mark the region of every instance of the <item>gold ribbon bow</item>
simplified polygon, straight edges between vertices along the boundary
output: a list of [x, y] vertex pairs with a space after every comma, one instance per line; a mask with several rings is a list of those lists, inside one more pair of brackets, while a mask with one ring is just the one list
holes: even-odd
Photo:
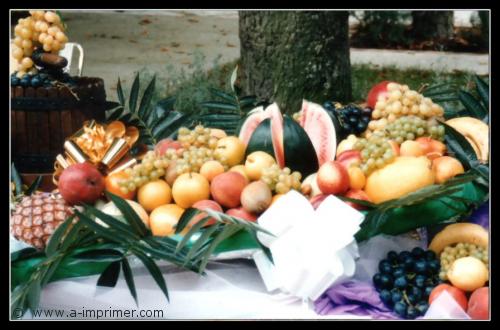
[[126, 127], [122, 121], [114, 121], [105, 126], [92, 120], [84, 122], [83, 127], [67, 140], [64, 142], [65, 156], [58, 155], [55, 162], [53, 180], [56, 185], [59, 176], [65, 168], [73, 164], [88, 161], [94, 164], [106, 172], [112, 172], [126, 168], [136, 163], [136, 159], [129, 157], [115, 167], [119, 161], [123, 159], [133, 145], [139, 139], [139, 130], [133, 126]]

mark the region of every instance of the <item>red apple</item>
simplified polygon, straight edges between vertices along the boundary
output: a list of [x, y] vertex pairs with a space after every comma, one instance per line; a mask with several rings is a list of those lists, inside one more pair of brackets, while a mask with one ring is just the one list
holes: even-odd
[[319, 194], [321, 195], [317, 195], [310, 198], [309, 200], [314, 209], [316, 210], [319, 206], [329, 195], [323, 194]]
[[320, 168], [317, 173], [317, 183], [319, 188], [323, 194], [341, 194], [347, 191], [350, 186], [350, 182], [348, 173], [344, 166], [340, 162], [336, 161], [330, 161], [323, 164]]
[[372, 87], [372, 88], [369, 92], [367, 98], [367, 106], [371, 108], [372, 109], [374, 109], [380, 95], [381, 96], [387, 96], [388, 92], [387, 89], [387, 85], [391, 82], [389, 81], [383, 81]]
[[255, 222], [257, 221], [257, 215], [256, 215], [252, 213], [248, 212], [241, 207], [237, 207], [239, 208], [233, 208], [226, 211], [225, 214], [229, 215], [230, 216], [237, 217], [248, 221]]
[[58, 189], [65, 201], [72, 205], [83, 203], [94, 203], [101, 195], [105, 188], [105, 181], [102, 175], [95, 166], [87, 162], [84, 163], [76, 164], [70, 166], [64, 170], [59, 178], [58, 185]]
[[169, 149], [174, 149], [176, 150], [182, 148], [182, 146], [180, 142], [173, 140], [169, 138], [167, 138], [160, 141], [156, 144], [154, 149], [157, 154], [161, 156], [165, 154], [165, 152]]
[[338, 155], [336, 161], [342, 164], [346, 170], [352, 165], [350, 164], [360, 164], [362, 161], [361, 152], [358, 150], [346, 150]]
[[[192, 207], [203, 211], [207, 209], [208, 209], [219, 212], [223, 212], [223, 210], [221, 206], [216, 202], [212, 200], [200, 200], [192, 205]], [[190, 226], [193, 226], [209, 214], [203, 212], [198, 214], [194, 217], [192, 219], [190, 222]], [[212, 225], [216, 223], [216, 219], [210, 218], [204, 225], [204, 227]]]
[[[371, 201], [369, 197], [363, 190], [359, 189], [350, 189], [344, 196], [349, 198], [361, 200], [371, 202]], [[354, 208], [358, 210], [362, 210], [367, 208], [366, 207], [362, 205], [347, 201], [345, 201], [345, 203]]]
[[462, 309], [466, 312], [468, 304], [467, 298], [465, 292], [451, 285], [443, 283], [435, 287], [432, 291], [429, 297], [429, 306], [443, 291], [447, 291]]
[[489, 291], [488, 287], [483, 287], [474, 291], [471, 295], [469, 299], [467, 312], [470, 317], [475, 320], [489, 320]]

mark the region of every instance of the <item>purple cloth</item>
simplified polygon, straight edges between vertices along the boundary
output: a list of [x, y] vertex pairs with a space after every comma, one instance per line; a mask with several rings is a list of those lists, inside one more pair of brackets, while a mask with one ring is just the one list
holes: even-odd
[[480, 225], [486, 229], [489, 229], [489, 200], [476, 210], [474, 211], [470, 217], [470, 221], [473, 223], [479, 224]]
[[399, 319], [389, 308], [388, 309], [379, 298], [379, 294], [371, 284], [354, 280], [351, 280], [331, 287], [315, 302], [315, 312], [321, 315], [350, 314], [361, 316], [370, 316], [375, 319]]

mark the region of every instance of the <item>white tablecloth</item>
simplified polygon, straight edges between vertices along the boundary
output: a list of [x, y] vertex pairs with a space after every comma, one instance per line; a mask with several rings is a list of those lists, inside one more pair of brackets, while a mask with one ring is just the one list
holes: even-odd
[[[98, 309], [103, 314], [107, 309], [110, 316], [112, 310], [130, 311], [151, 313], [155, 310], [163, 310], [163, 319], [352, 319], [361, 317], [352, 315], [343, 315], [321, 316], [315, 313], [312, 304], [304, 304], [302, 301], [279, 292], [268, 292], [252, 259], [231, 260], [209, 262], [205, 276], [181, 270], [174, 266], [159, 262], [163, 274], [169, 290], [170, 301], [168, 304], [163, 294], [147, 271], [139, 262], [132, 260], [134, 277], [139, 306], [136, 306], [121, 273], [116, 288], [105, 288], [96, 286], [98, 276], [93, 276], [71, 279], [50, 283], [42, 291], [40, 305], [42, 313], [46, 310], [63, 310], [66, 315], [86, 312], [87, 317], [77, 316], [76, 319], [94, 319]], [[381, 235], [359, 245], [361, 259], [357, 261], [355, 278], [359, 280], [370, 281], [377, 268], [378, 261], [390, 250], [400, 251], [415, 245], [415, 241], [406, 237], [385, 237]], [[35, 318], [28, 312], [23, 318], [30, 319]], [[41, 314], [37, 319], [50, 318]], [[95, 310], [94, 314], [88, 310]]]

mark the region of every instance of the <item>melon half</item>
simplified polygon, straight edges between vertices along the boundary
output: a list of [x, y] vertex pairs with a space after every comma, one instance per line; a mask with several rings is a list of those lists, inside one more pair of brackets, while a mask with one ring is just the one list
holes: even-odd
[[309, 137], [314, 147], [318, 160], [319, 167], [326, 162], [335, 160], [337, 139], [335, 126], [329, 113], [322, 107], [318, 104], [303, 100], [301, 114], [300, 124]]

